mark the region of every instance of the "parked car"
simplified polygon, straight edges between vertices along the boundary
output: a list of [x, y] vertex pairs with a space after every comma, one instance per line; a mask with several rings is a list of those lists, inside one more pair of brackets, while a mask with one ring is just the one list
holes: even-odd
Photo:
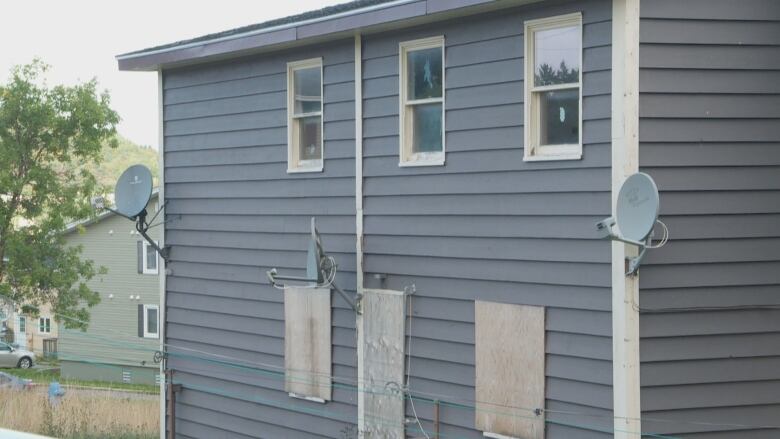
[[21, 378], [15, 376], [4, 372], [0, 372], [0, 389], [28, 390], [33, 387], [33, 381], [29, 379], [25, 379]]
[[16, 367], [24, 369], [31, 368], [35, 360], [35, 355], [33, 352], [17, 348], [14, 347], [6, 343], [0, 342], [0, 367]]

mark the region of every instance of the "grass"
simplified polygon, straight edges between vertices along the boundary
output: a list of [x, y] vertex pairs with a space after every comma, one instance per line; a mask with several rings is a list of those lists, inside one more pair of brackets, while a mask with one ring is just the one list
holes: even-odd
[[24, 391], [0, 390], [0, 426], [13, 430], [28, 432], [66, 439], [151, 439], [159, 437], [159, 402], [155, 399], [142, 399], [121, 397], [107, 392], [67, 392], [58, 405], [51, 406], [44, 391]]
[[2, 371], [21, 378], [31, 379], [34, 383], [47, 384], [55, 380], [64, 385], [69, 385], [104, 388], [108, 389], [121, 390], [141, 391], [151, 393], [159, 394], [159, 387], [155, 385], [139, 384], [124, 383], [97, 381], [68, 379], [60, 377], [59, 369], [0, 369]]

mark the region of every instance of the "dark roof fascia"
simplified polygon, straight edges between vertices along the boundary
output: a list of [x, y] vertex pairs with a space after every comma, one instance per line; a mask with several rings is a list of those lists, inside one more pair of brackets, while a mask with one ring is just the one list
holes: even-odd
[[[421, 24], [438, 20], [519, 5], [538, 2], [544, 0], [418, 0], [360, 1], [352, 2], [362, 7], [315, 18], [286, 22], [282, 19], [148, 49], [116, 56], [120, 71], [155, 71], [160, 69], [212, 61], [216, 60], [344, 38], [358, 32], [369, 33]], [[263, 25], [278, 22], [283, 24], [269, 26]], [[291, 18], [307, 16], [303, 14]]]
[[[67, 225], [65, 229], [62, 233], [65, 234], [69, 234], [77, 231], [79, 227], [87, 227], [91, 225], [99, 222], [109, 217], [116, 215], [114, 212], [107, 210], [94, 217], [74, 222]], [[154, 189], [150, 198], [150, 201], [157, 199], [159, 195], [159, 189]]]

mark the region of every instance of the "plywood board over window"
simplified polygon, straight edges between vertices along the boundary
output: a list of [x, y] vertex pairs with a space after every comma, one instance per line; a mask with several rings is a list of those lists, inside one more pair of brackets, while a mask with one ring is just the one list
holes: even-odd
[[404, 305], [406, 296], [400, 291], [366, 289], [363, 295], [363, 337], [362, 360], [365, 365], [361, 381], [368, 390], [365, 394], [364, 430], [366, 438], [404, 439], [404, 397], [402, 390], [404, 383], [404, 332], [405, 314]]
[[292, 396], [319, 402], [331, 401], [331, 293], [329, 288], [286, 288], [284, 294], [285, 320], [285, 390]]
[[476, 301], [475, 306], [476, 404], [476, 428], [493, 436], [529, 439], [542, 439], [544, 435], [544, 415], [535, 416], [532, 409], [544, 408], [545, 394], [545, 313], [542, 307]]

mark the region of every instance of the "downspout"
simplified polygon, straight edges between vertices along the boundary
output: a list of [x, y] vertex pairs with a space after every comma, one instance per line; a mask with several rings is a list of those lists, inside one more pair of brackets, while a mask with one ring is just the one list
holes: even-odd
[[[613, 0], [612, 19], [612, 103], [611, 126], [612, 133], [611, 154], [612, 216], [616, 214], [616, 204], [619, 188], [625, 179], [638, 171], [639, 133], [639, 50], [640, 0]], [[611, 246], [613, 381], [614, 438], [621, 439], [635, 438], [641, 430], [639, 318], [638, 308], [639, 274], [626, 276], [626, 257], [636, 253], [636, 248], [618, 241], [612, 241]]]
[[[358, 297], [362, 297], [364, 292], [363, 243], [363, 152], [363, 122], [362, 63], [362, 36], [359, 32], [354, 35], [354, 87], [355, 119], [355, 191], [356, 213], [356, 280]], [[356, 316], [357, 354], [358, 363], [357, 367], [358, 385], [357, 397], [358, 401], [358, 437], [362, 438], [365, 427], [365, 394], [360, 388], [365, 371], [365, 365], [363, 359], [363, 340], [364, 336], [363, 325], [363, 314], [359, 312]]]

